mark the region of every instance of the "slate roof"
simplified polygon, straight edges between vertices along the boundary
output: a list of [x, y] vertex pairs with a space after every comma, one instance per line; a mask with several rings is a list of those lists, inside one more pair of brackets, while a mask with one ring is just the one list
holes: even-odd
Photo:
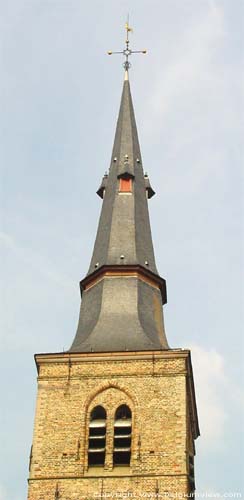
[[[166, 303], [166, 287], [164, 293], [156, 286], [157, 278], [164, 282], [158, 275], [155, 261], [148, 210], [148, 199], [155, 194], [150, 184], [148, 176], [144, 174], [129, 81], [125, 79], [123, 89], [109, 173], [103, 179], [97, 193], [103, 200], [101, 213], [92, 257], [87, 278], [95, 276], [93, 286], [88, 287], [82, 286], [83, 291], [79, 323], [76, 336], [70, 350], [71, 352], [137, 350], [168, 349], [163, 322], [162, 300]], [[123, 275], [122, 265], [127, 270], [136, 266], [143, 275], [144, 269], [151, 281], [134, 276]], [[104, 276], [98, 280], [99, 270], [108, 270], [120, 265], [121, 275], [116, 277]], [[132, 193], [126, 193], [119, 192], [120, 178], [132, 179]]]
[[[106, 189], [106, 194], [104, 198], [95, 244], [90, 266], [89, 273], [93, 272], [97, 263], [101, 266], [105, 264], [121, 264], [120, 256], [124, 254], [124, 264], [139, 264], [147, 267], [153, 272], [157, 272], [154, 255], [149, 218], [145, 186], [145, 182], [140, 149], [132, 101], [129, 82], [127, 79], [124, 84], [112, 155]], [[130, 176], [134, 179], [132, 196], [118, 195], [119, 183], [118, 177]]]

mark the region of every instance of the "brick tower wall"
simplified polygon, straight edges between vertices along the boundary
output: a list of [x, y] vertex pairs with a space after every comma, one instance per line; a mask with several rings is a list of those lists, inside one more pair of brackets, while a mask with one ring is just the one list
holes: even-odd
[[[28, 500], [77, 500], [103, 498], [119, 498], [120, 494], [128, 498], [153, 497], [170, 493], [189, 494], [189, 470], [188, 455], [194, 450], [193, 435], [193, 421], [194, 405], [191, 388], [191, 372], [189, 368], [189, 351], [171, 351], [145, 353], [79, 354], [38, 355], [36, 359], [39, 371], [37, 401], [33, 443], [30, 464]], [[113, 466], [113, 433], [115, 410], [122, 404], [126, 404], [132, 411], [132, 442], [130, 466]], [[102, 405], [107, 413], [106, 458], [104, 467], [88, 467], [88, 437], [90, 412], [96, 405]]]

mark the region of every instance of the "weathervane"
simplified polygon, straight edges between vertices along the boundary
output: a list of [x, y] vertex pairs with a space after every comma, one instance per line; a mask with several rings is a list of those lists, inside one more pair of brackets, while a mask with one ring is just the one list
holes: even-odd
[[129, 33], [134, 31], [132, 29], [129, 25], [129, 15], [125, 26], [126, 32], [126, 38], [125, 43], [126, 45], [124, 50], [122, 51], [112, 52], [114, 51], [108, 51], [108, 55], [117, 54], [122, 54], [125, 56], [125, 60], [123, 64], [123, 65], [124, 66], [126, 73], [131, 66], [131, 62], [130, 64], [129, 57], [132, 55], [130, 54], [139, 53], [146, 54], [147, 52], [147, 50], [134, 51], [130, 49], [129, 44], [130, 42], [129, 37]]

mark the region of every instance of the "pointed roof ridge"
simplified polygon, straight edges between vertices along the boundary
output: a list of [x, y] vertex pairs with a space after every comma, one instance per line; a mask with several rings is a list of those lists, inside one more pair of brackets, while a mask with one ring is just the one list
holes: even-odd
[[[113, 265], [121, 263], [120, 255], [124, 255], [126, 264], [138, 264], [150, 269], [153, 273], [157, 273], [153, 248], [147, 201], [148, 193], [150, 198], [154, 193], [146, 179], [145, 181], [136, 123], [130, 87], [130, 83], [128, 79], [124, 80], [120, 106], [115, 135], [111, 161], [108, 176], [106, 180], [106, 190], [104, 180], [98, 191], [99, 195], [104, 198], [93, 254], [88, 274], [103, 265]], [[133, 181], [130, 195], [125, 198], [120, 190], [119, 178], [131, 178]]]

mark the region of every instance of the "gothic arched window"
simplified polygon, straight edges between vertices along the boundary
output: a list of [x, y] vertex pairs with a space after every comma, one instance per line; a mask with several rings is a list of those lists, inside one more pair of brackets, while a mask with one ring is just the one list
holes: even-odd
[[122, 405], [117, 408], [115, 415], [114, 428], [114, 436], [113, 459], [113, 465], [130, 465], [131, 451], [132, 420], [131, 409], [126, 405]]
[[106, 413], [105, 409], [101, 406], [96, 406], [91, 412], [90, 416], [89, 427], [89, 434], [88, 457], [88, 466], [103, 466], [105, 461], [106, 439]]

